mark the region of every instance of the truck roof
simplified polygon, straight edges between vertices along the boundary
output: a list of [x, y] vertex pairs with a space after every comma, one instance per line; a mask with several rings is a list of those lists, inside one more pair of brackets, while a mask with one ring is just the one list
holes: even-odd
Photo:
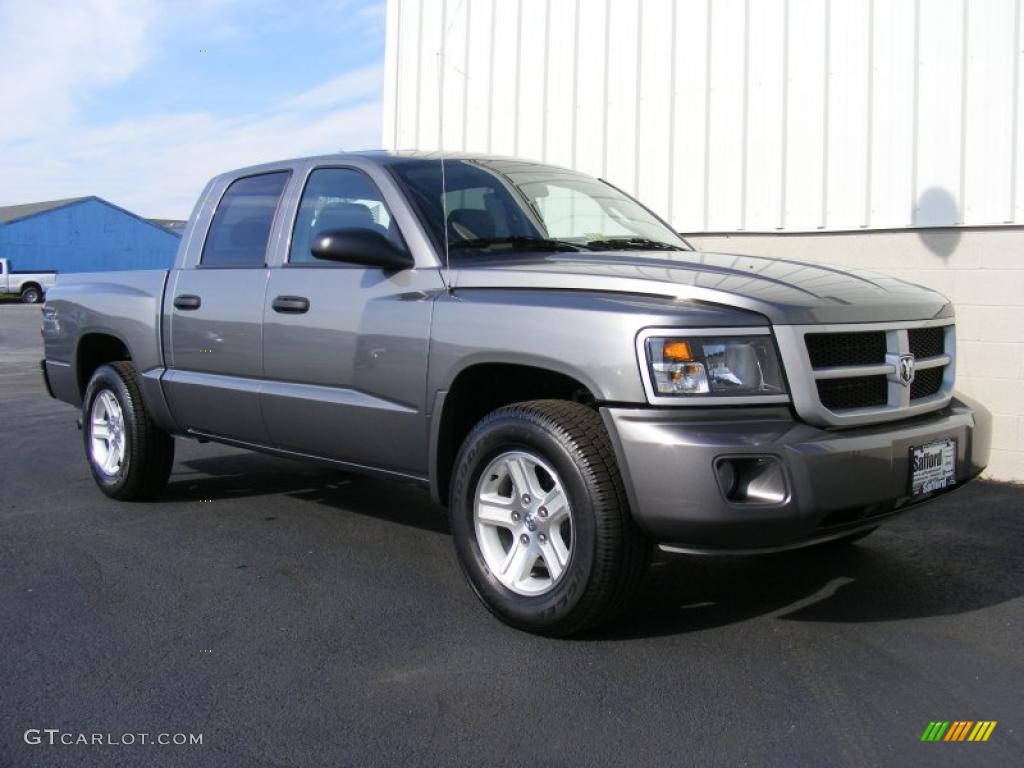
[[279, 160], [231, 170], [218, 175], [232, 177], [256, 173], [291, 166], [310, 161], [320, 163], [343, 162], [357, 160], [362, 163], [369, 163], [381, 166], [391, 166], [409, 162], [428, 160], [472, 160], [492, 163], [541, 166], [563, 170], [575, 173], [572, 169], [566, 168], [542, 161], [483, 153], [409, 150], [387, 150], [380, 149], [307, 156]]

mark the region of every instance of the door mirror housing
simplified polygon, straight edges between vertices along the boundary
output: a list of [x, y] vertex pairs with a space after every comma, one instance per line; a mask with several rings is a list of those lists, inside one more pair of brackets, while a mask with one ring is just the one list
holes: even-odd
[[316, 235], [310, 249], [313, 256], [318, 259], [347, 263], [390, 270], [400, 270], [411, 268], [415, 263], [408, 250], [395, 244], [383, 235], [370, 229], [348, 229], [346, 230], [327, 230]]

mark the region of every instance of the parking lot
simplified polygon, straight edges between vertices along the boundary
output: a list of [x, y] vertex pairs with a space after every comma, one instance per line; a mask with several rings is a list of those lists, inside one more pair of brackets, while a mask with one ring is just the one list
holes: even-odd
[[[462, 582], [442, 511], [417, 489], [222, 447], [180, 441], [169, 489], [153, 504], [118, 504], [101, 495], [88, 475], [73, 409], [46, 396], [39, 375], [39, 308], [3, 303], [0, 322], [0, 766], [733, 765], [1020, 765], [1024, 678], [1024, 488], [983, 482], [906, 515], [854, 547], [742, 558], [660, 557], [630, 615], [598, 634], [567, 641], [541, 639], [506, 628], [491, 617]], [[25, 744], [28, 729], [58, 729], [75, 734], [202, 733], [201, 746]], [[998, 720], [987, 743], [920, 743], [922, 731], [931, 720]]]

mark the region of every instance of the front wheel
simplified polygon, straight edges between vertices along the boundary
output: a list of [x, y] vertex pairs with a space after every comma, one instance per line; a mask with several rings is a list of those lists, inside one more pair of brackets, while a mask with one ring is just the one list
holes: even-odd
[[129, 362], [121, 361], [98, 367], [88, 384], [83, 402], [83, 431], [85, 450], [91, 472], [97, 484], [106, 495], [119, 500], [141, 500], [153, 497], [166, 485], [173, 463], [174, 447], [173, 438], [154, 424], [143, 403], [134, 366]]
[[583, 631], [610, 620], [624, 608], [639, 582], [649, 559], [649, 544], [632, 520], [608, 435], [597, 412], [581, 404], [553, 399], [519, 403], [493, 411], [475, 426], [460, 450], [452, 487], [450, 509], [452, 533], [459, 561], [470, 585], [492, 614], [514, 627], [544, 635], [565, 636]]

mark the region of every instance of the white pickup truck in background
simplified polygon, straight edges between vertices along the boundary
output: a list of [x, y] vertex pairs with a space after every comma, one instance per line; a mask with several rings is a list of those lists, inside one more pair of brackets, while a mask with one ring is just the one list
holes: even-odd
[[13, 271], [9, 259], [0, 258], [0, 294], [12, 294], [20, 296], [22, 302], [30, 304], [42, 302], [46, 291], [56, 282], [56, 272], [21, 272]]

